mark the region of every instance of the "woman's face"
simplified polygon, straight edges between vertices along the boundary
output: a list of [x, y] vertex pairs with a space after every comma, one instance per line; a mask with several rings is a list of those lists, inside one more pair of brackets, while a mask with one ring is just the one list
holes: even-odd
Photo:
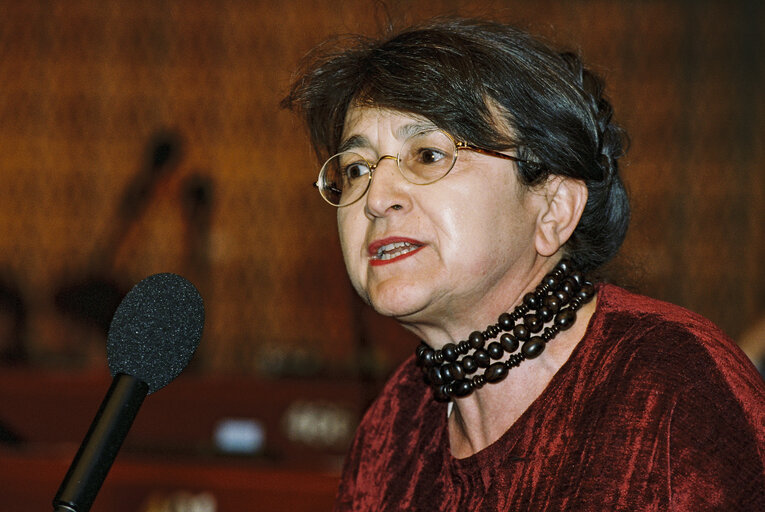
[[[366, 195], [357, 202], [338, 210], [338, 224], [343, 254], [351, 281], [360, 295], [380, 313], [395, 317], [406, 324], [454, 322], [473, 322], [487, 316], [481, 312], [490, 311], [494, 315], [509, 308], [528, 285], [525, 279], [537, 255], [534, 244], [540, 196], [519, 185], [514, 162], [461, 149], [455, 166], [446, 177], [427, 186], [408, 183], [398, 171], [395, 159], [381, 159]], [[360, 153], [373, 163], [383, 155], [396, 155], [405, 139], [418, 126], [433, 126], [424, 119], [394, 111], [366, 108], [351, 108], [347, 116], [343, 136], [343, 143], [353, 142], [346, 149]]]

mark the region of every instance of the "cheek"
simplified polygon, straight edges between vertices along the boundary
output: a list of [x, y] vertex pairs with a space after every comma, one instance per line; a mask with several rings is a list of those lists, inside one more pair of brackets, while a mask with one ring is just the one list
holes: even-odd
[[534, 232], [534, 223], [533, 216], [515, 195], [515, 190], [507, 188], [497, 188], [505, 193], [484, 192], [478, 196], [483, 199], [469, 208], [463, 208], [458, 211], [442, 212], [441, 218], [442, 234], [445, 240], [443, 257], [453, 264], [464, 268], [472, 273], [482, 273], [507, 259], [517, 255], [531, 246]]
[[338, 212], [337, 223], [340, 243], [347, 270], [352, 280], [355, 284], [358, 278], [358, 273], [359, 259], [361, 251], [361, 246], [363, 242], [364, 226], [352, 212], [341, 208]]
[[347, 262], [348, 256], [348, 251], [350, 240], [352, 237], [350, 231], [350, 223], [348, 219], [347, 215], [343, 215], [339, 209], [337, 219], [337, 226], [340, 244], [341, 244], [341, 249], [344, 257]]

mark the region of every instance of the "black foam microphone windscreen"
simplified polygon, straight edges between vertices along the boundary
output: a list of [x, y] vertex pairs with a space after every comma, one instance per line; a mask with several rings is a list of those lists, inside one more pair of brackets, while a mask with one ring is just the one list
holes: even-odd
[[165, 386], [183, 371], [192, 357], [200, 340], [204, 323], [204, 308], [202, 299], [194, 285], [181, 276], [169, 273], [151, 275], [136, 285], [126, 296], [115, 313], [109, 330], [107, 342], [107, 357], [110, 370], [113, 377], [121, 373], [134, 376], [146, 383], [151, 393]]
[[107, 354], [110, 370], [114, 378], [111, 386], [53, 501], [55, 511], [87, 512], [107, 474], [145, 397], [168, 384], [185, 368], [193, 355], [201, 338], [204, 321], [204, 308], [202, 299], [195, 287], [183, 277], [173, 274], [165, 273], [150, 276], [140, 282], [126, 295], [113, 317], [107, 340]]

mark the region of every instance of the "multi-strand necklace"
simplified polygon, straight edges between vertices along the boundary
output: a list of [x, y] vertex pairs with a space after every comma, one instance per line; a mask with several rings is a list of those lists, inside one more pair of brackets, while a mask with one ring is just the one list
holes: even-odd
[[[595, 293], [594, 287], [581, 272], [574, 270], [570, 261], [562, 259], [551, 272], [547, 274], [533, 292], [527, 293], [520, 304], [510, 313], [506, 312], [500, 315], [496, 324], [490, 325], [483, 331], [474, 331], [464, 340], [457, 343], [448, 343], [439, 350], [434, 350], [423, 342], [416, 349], [417, 362], [424, 374], [426, 382], [433, 388], [436, 400], [445, 401], [467, 396], [487, 383], [501, 382], [508, 374], [509, 370], [519, 365], [526, 359], [536, 358], [544, 351], [546, 344], [561, 331], [570, 328], [576, 320], [576, 311], [592, 299]], [[479, 369], [486, 369], [482, 374], [473, 375]], [[501, 334], [498, 341], [486, 343]]]

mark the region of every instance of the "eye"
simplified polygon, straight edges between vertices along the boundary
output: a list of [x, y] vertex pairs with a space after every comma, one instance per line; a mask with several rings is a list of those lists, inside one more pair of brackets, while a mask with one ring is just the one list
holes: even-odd
[[343, 174], [348, 181], [354, 181], [366, 175], [370, 172], [369, 166], [364, 162], [354, 162], [344, 166]]
[[420, 164], [426, 165], [430, 165], [435, 164], [443, 160], [447, 155], [441, 150], [433, 148], [419, 148], [415, 156], [416, 162]]

